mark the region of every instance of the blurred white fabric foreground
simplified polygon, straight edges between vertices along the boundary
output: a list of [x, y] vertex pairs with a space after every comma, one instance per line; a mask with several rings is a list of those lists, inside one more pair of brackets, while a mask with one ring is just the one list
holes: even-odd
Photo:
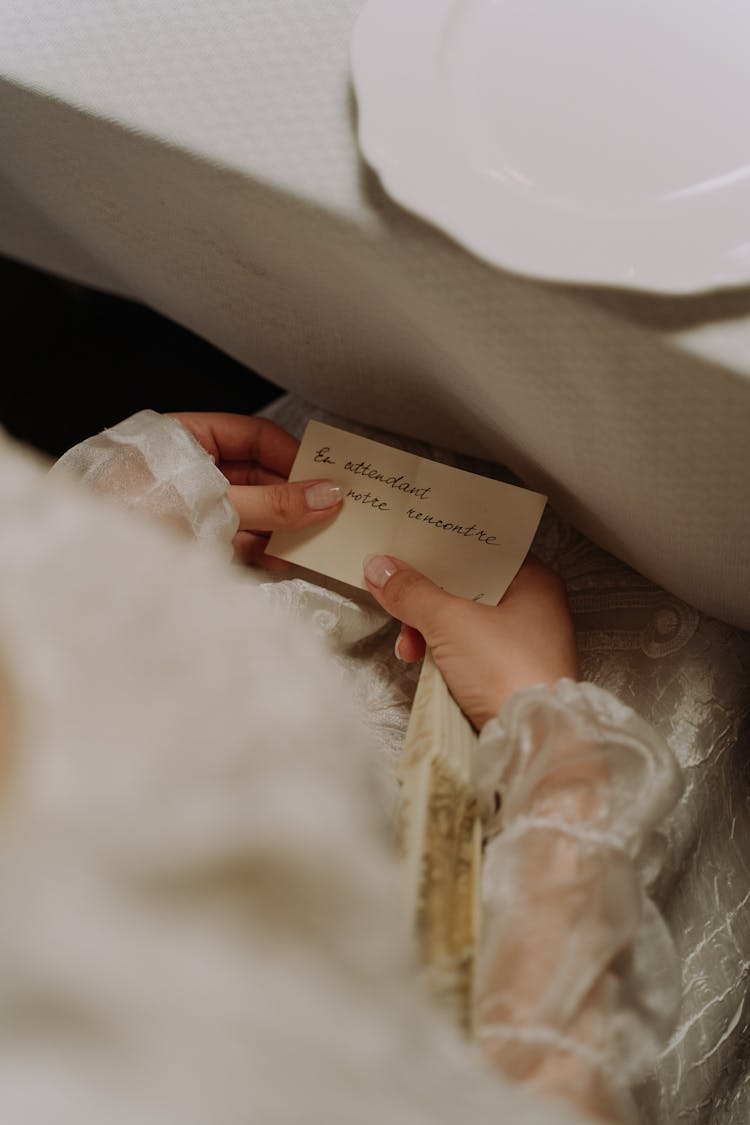
[[2, 712], [4, 782], [0, 879], [3, 914], [0, 948], [0, 1117], [20, 1125], [133, 1125], [235, 1125], [239, 1122], [422, 1123], [495, 1122], [499, 1114], [524, 1125], [572, 1125], [576, 1117], [541, 1105], [491, 1074], [432, 1010], [415, 985], [382, 805], [362, 726], [318, 638], [216, 558], [54, 480], [3, 441], [0, 445], [0, 680], [11, 702]]
[[[555, 693], [539, 688], [519, 696], [501, 711], [502, 723], [490, 724], [481, 739], [484, 767], [477, 772], [478, 791], [494, 814], [495, 794], [502, 791], [502, 832], [487, 845], [489, 879], [485, 883], [486, 954], [479, 984], [482, 1038], [500, 1064], [521, 1081], [552, 1096], [568, 1089], [571, 1102], [618, 1124], [633, 1121], [631, 1086], [652, 1068], [665, 1033], [672, 1029], [679, 993], [674, 951], [647, 893], [664, 855], [655, 832], [682, 790], [677, 765], [665, 743], [611, 695], [593, 686], [562, 682]], [[146, 410], [70, 450], [54, 467], [54, 476], [70, 475], [155, 518], [177, 521], [199, 539], [209, 538], [225, 505], [213, 461], [173, 419]], [[285, 691], [305, 691], [305, 657], [287, 667]], [[320, 734], [314, 722], [298, 735], [298, 752], [309, 757]], [[341, 886], [337, 902], [321, 895], [318, 909], [344, 912], [348, 906]], [[363, 641], [362, 628], [382, 616], [362, 608], [360, 627], [346, 639]], [[290, 848], [296, 830], [277, 809], [277, 822]], [[270, 632], [255, 628], [256, 641], [268, 652], [276, 643]], [[218, 530], [219, 545], [231, 543], [237, 520]], [[312, 841], [300, 835], [298, 844], [308, 850], [307, 869], [313, 864]], [[387, 927], [398, 928], [398, 901], [392, 903]], [[221, 724], [217, 724], [211, 753], [221, 755]], [[248, 703], [259, 687], [251, 679], [246, 688]], [[317, 602], [315, 589], [306, 584], [308, 601]], [[243, 664], [241, 650], [224, 656]], [[322, 873], [329, 862], [323, 855], [317, 859]], [[487, 824], [494, 837], [499, 824]], [[317, 1114], [328, 1116], [324, 1102]]]
[[[465, 1119], [563, 1120], [558, 1112], [535, 1109], [484, 1076], [430, 1022], [408, 986], [402, 934], [378, 932], [394, 889], [357, 727], [343, 701], [349, 693], [389, 757], [397, 751], [414, 683], [392, 657], [393, 631], [360, 602], [293, 578], [265, 587], [264, 596], [298, 611], [322, 633], [348, 677], [346, 694], [327, 677], [312, 642], [273, 614], [250, 586], [227, 581], [216, 566], [164, 538], [71, 496], [57, 495], [26, 466], [5, 455], [1, 595], [5, 663], [46, 708], [21, 706], [17, 727], [26, 747], [51, 747], [22, 771], [9, 806], [17, 859], [2, 868], [12, 974], [5, 979], [9, 1067], [20, 1097], [50, 1092], [57, 1122], [63, 1092], [84, 1120], [89, 1106], [108, 1109], [119, 1082], [131, 1086], [121, 1105], [124, 1117], [142, 1095], [141, 1120], [170, 1120], [165, 1107], [179, 1090], [179, 1120], [223, 1120], [212, 1103], [222, 1089], [228, 1121], [239, 1116], [226, 1091], [235, 1090], [247, 1112], [247, 1089], [303, 1041], [319, 999], [332, 983], [304, 970], [303, 946], [323, 947], [354, 989], [341, 984], [341, 1008], [326, 1010], [326, 1036], [304, 1063], [297, 1054], [281, 1064], [318, 1081], [340, 1048], [336, 1032], [378, 996], [375, 1025], [349, 1035], [335, 1072], [342, 1105], [327, 1106], [327, 1117], [350, 1121], [353, 1096], [358, 1118], [382, 1120], [386, 1085], [388, 1114], [397, 1121]], [[741, 1052], [750, 928], [741, 908], [748, 897], [750, 829], [744, 772], [735, 762], [737, 726], [747, 711], [748, 651], [744, 637], [683, 607], [548, 518], [536, 546], [563, 569], [572, 588], [586, 677], [614, 689], [666, 735], [686, 774], [687, 793], [666, 826], [666, 845], [651, 856], [651, 875], [664, 862], [656, 890], [676, 936], [686, 992], [678, 1028], [641, 1100], [643, 1122], [707, 1121], [706, 1104], [714, 1101], [718, 1120], [742, 1120], [747, 1074]], [[293, 749], [321, 706], [327, 717], [319, 749], [299, 763]], [[277, 418], [293, 430], [307, 413], [304, 404], [287, 401], [276, 409]], [[262, 970], [247, 966], [245, 941], [259, 938], [269, 957]], [[218, 939], [227, 975], [204, 976], [206, 957]], [[83, 677], [91, 710], [72, 716], [71, 690]], [[281, 642], [279, 654], [247, 643], [271, 630]], [[146, 1084], [133, 1094], [131, 1077], [116, 1069], [128, 1057]], [[268, 1093], [282, 1121], [289, 1082]], [[248, 1062], [248, 1044], [263, 1030], [263, 1058]], [[91, 927], [91, 903], [100, 903], [111, 924]], [[273, 923], [258, 935], [250, 918], [259, 908]], [[295, 655], [305, 669], [301, 684], [288, 686]], [[186, 1050], [201, 1060], [194, 1073], [181, 1073]], [[40, 1057], [50, 1062], [50, 1082], [36, 1081]], [[135, 708], [122, 702], [125, 683], [144, 704]], [[162, 757], [151, 752], [157, 733], [172, 749]], [[318, 887], [314, 870], [324, 856], [330, 873]], [[363, 847], [340, 848], [340, 838], [351, 831]], [[215, 1046], [226, 1033], [234, 1043], [219, 1056]], [[91, 1038], [99, 1071], [89, 1081]], [[310, 897], [329, 903], [330, 911], [310, 910]], [[201, 1020], [192, 1025], [189, 1005], [197, 999]], [[279, 896], [278, 887], [291, 878], [295, 891]], [[184, 701], [184, 686], [192, 676], [197, 689]], [[60, 1026], [66, 1027], [65, 1053], [58, 1051]], [[276, 926], [296, 931], [279, 943]], [[17, 1036], [19, 1013], [25, 1018], [26, 1037]], [[158, 917], [163, 933], [154, 943], [153, 922]], [[54, 933], [44, 921], [61, 914]], [[108, 1012], [96, 1007], [101, 987]], [[248, 729], [258, 750], [248, 755]], [[279, 808], [287, 828], [279, 840]], [[351, 748], [343, 759], [333, 742]], [[296, 863], [303, 832], [303, 867]], [[24, 1085], [24, 1064], [35, 1070]], [[311, 1002], [295, 1008], [295, 994]]]
[[254, 0], [249, 4], [233, 0], [4, 0], [0, 17], [0, 250], [70, 277], [145, 301], [286, 388], [343, 415], [508, 465], [586, 535], [669, 590], [711, 614], [750, 628], [750, 485], [750, 294], [745, 290], [680, 299], [542, 284], [489, 268], [393, 204], [360, 162], [349, 79], [349, 36], [364, 0]]

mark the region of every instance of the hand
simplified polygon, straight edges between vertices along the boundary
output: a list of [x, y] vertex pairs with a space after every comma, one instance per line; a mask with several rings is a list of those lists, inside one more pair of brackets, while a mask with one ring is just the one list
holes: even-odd
[[405, 624], [396, 644], [396, 654], [408, 662], [422, 658], [427, 644], [453, 696], [476, 728], [480, 730], [510, 695], [523, 688], [543, 683], [552, 684], [562, 677], [578, 678], [578, 669], [573, 626], [563, 582], [550, 570], [529, 554], [498, 606], [487, 606], [450, 595], [407, 564], [387, 556], [374, 556], [364, 561], [367, 586], [380, 605]]
[[282, 528], [302, 528], [328, 518], [338, 510], [343, 497], [341, 486], [334, 481], [320, 479], [289, 483], [287, 479], [300, 443], [270, 420], [231, 413], [175, 413], [171, 416], [179, 421], [214, 459], [217, 466], [229, 482], [228, 498], [239, 514], [240, 524], [234, 543], [236, 555], [247, 564], [260, 564], [272, 569], [288, 565], [265, 554], [268, 532]]

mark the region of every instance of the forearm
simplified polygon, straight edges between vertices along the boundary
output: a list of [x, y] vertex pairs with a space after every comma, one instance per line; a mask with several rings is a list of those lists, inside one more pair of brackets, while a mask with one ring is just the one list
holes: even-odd
[[535, 687], [512, 698], [482, 734], [476, 775], [489, 835], [485, 868], [485, 925], [479, 971], [479, 1024], [483, 1048], [503, 1071], [544, 1093], [563, 1098], [603, 1120], [628, 1120], [629, 1086], [646, 1072], [670, 1024], [678, 996], [678, 980], [669, 938], [646, 892], [654, 831], [679, 796], [680, 778], [669, 750], [650, 728], [614, 698], [592, 686], [563, 681], [553, 690]]

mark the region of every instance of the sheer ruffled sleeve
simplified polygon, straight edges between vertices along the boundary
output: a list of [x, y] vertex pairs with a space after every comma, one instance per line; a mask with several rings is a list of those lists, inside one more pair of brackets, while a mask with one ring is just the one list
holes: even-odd
[[474, 775], [488, 839], [484, 872], [485, 921], [478, 972], [479, 1035], [486, 1052], [508, 1074], [541, 1091], [561, 1096], [605, 1119], [624, 1121], [632, 1116], [629, 1088], [649, 1072], [674, 1020], [679, 999], [679, 972], [669, 933], [647, 892], [662, 863], [658, 827], [681, 793], [680, 772], [667, 746], [646, 723], [609, 693], [593, 685], [562, 680], [552, 689], [537, 687], [515, 694], [482, 732]]
[[144, 409], [111, 428], [82, 442], [66, 452], [52, 468], [53, 473], [75, 477], [97, 491], [111, 494], [122, 506], [149, 514], [190, 533], [197, 540], [217, 544], [230, 556], [239, 521], [236, 511], [227, 498], [228, 482], [196, 439], [174, 418]]

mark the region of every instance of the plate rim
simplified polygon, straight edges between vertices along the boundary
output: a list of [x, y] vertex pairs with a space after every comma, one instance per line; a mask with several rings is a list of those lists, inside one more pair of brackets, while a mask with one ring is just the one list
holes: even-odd
[[[530, 279], [564, 285], [621, 289], [673, 296], [685, 296], [718, 290], [746, 287], [750, 284], [750, 228], [745, 253], [736, 257], [729, 249], [713, 251], [709, 259], [697, 253], [689, 262], [680, 262], [677, 272], [673, 261], [664, 265], [663, 254], [634, 256], [635, 262], [615, 255], [607, 268], [593, 268], [586, 260], [574, 257], [562, 262], [553, 255], [514, 252], [514, 246], [500, 248], [470, 221], [466, 223], [460, 210], [451, 206], [430, 181], [415, 184], [409, 154], [393, 145], [393, 137], [387, 135], [390, 118], [383, 110], [385, 101], [377, 48], [378, 36], [388, 39], [390, 13], [398, 11], [400, 48], [389, 55], [389, 72], [392, 78], [398, 64], [402, 69], [410, 60], [403, 55], [410, 38], [402, 33], [411, 22], [417, 30], [425, 12], [433, 21], [433, 31], [442, 25], [458, 0], [366, 0], [355, 21], [350, 45], [351, 77], [357, 104], [357, 133], [361, 154], [380, 179], [386, 193], [408, 211], [431, 224], [484, 263]], [[452, 161], [466, 172], [469, 167], [454, 145], [450, 153], [444, 141], [441, 151], [426, 148], [430, 130], [424, 129], [418, 153], [433, 162]], [[616, 232], [632, 246], [634, 221], [618, 224], [611, 216], [600, 226], [602, 231]], [[583, 236], [597, 234], [597, 224], [585, 207], [580, 211], [586, 218], [570, 225]], [[510, 206], [512, 214], [520, 223], [524, 209], [543, 218], [544, 210], [527, 204], [522, 208]], [[676, 222], [675, 237], [695, 218], [690, 215]], [[746, 212], [750, 215], [750, 178], [742, 184], [747, 200]], [[641, 243], [646, 241], [647, 222], [641, 231]], [[471, 170], [468, 179], [478, 179], [477, 170]], [[513, 197], [501, 191], [498, 198], [507, 200]], [[661, 226], [658, 215], [649, 221]]]

